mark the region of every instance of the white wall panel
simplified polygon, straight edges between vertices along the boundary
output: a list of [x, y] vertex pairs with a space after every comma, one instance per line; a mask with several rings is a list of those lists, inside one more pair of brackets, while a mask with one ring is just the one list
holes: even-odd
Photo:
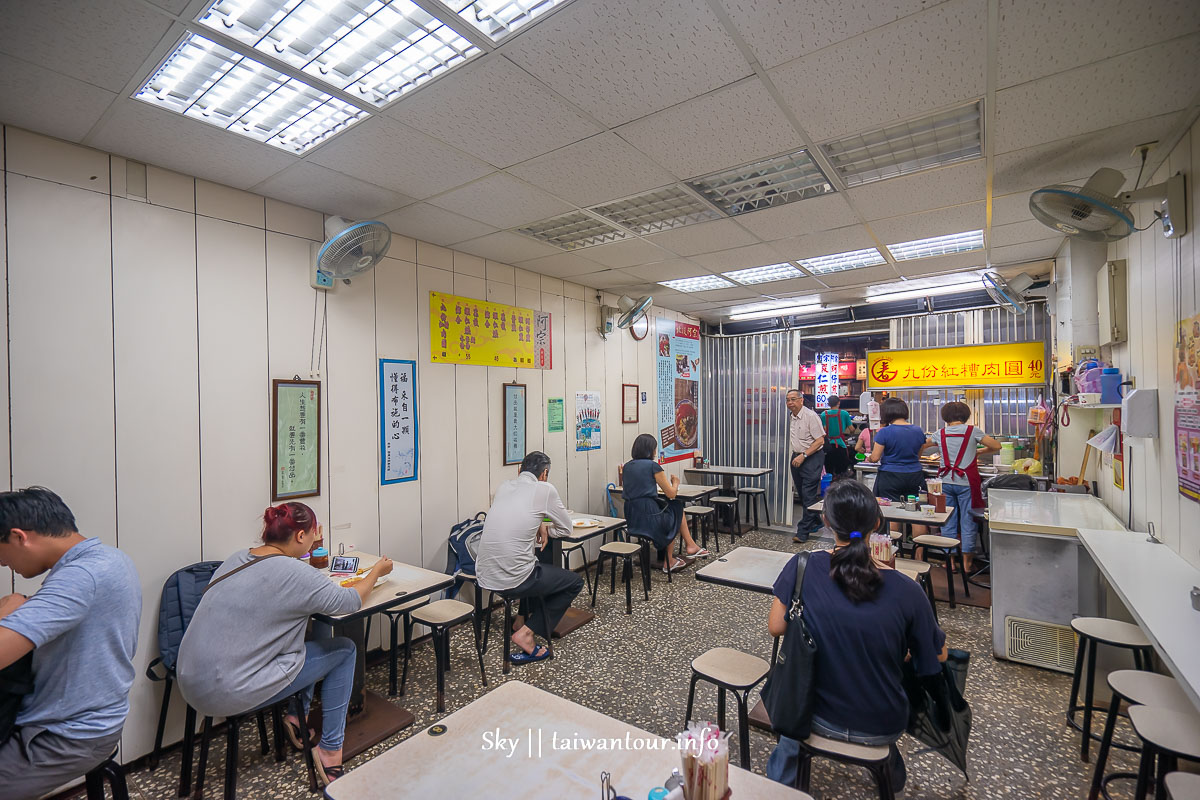
[[554, 483], [564, 503], [568, 504], [568, 446], [574, 450], [573, 425], [570, 419], [573, 414], [574, 397], [567, 398], [565, 383], [566, 374], [564, 341], [566, 328], [564, 300], [563, 295], [542, 291], [542, 309], [550, 312], [554, 346], [552, 370], [542, 370], [543, 413], [547, 413], [546, 404], [550, 398], [563, 398], [564, 432], [551, 434], [547, 429], [543, 436], [543, 451], [552, 459], [550, 481]]
[[588, 452], [588, 488], [586, 509], [576, 509], [595, 514], [603, 513], [606, 504], [604, 500], [604, 487], [608, 479], [607, 465], [609, 454], [620, 440], [620, 413], [614, 414], [619, 396], [619, 380], [616, 384], [616, 397], [606, 383], [605, 341], [601, 339], [597, 331], [599, 324], [599, 305], [593, 300], [583, 304], [584, 324], [583, 337], [585, 349], [586, 389], [599, 393], [601, 404], [601, 449]]
[[445, 569], [446, 542], [451, 526], [459, 520], [457, 493], [458, 482], [457, 471], [460, 448], [456, 416], [455, 366], [431, 362], [428, 291], [453, 292], [453, 275], [445, 270], [418, 265], [416, 294], [419, 346], [421, 428], [420, 443], [422, 454], [421, 500], [422, 514], [422, 557], [419, 565], [438, 570]]
[[[458, 445], [457, 452], [457, 493], [458, 513], [455, 521], [468, 518], [490, 506], [491, 488], [489, 437], [489, 401], [487, 367], [471, 365], [457, 365], [452, 368], [455, 375], [455, 399]], [[487, 285], [485, 279], [457, 273], [453, 277], [454, 295], [479, 300], [487, 300]]]
[[[499, 367], [487, 366], [486, 371], [486, 400], [488, 437], [485, 451], [489, 476], [489, 502], [504, 481], [517, 477], [520, 465], [504, 466], [503, 383], [528, 383], [527, 378], [535, 371], [510, 367]], [[512, 281], [510, 268], [508, 284], [488, 279], [486, 287], [486, 300], [510, 306], [515, 304], [515, 287]], [[488, 262], [488, 273], [494, 272], [493, 262]]]
[[564, 333], [562, 351], [564, 355], [565, 391], [564, 414], [565, 418], [567, 483], [564, 501], [568, 508], [586, 514], [589, 502], [587, 452], [577, 451], [575, 437], [576, 393], [591, 388], [587, 385], [584, 302], [564, 297]]
[[[4, 170], [4, 148], [0, 146], [0, 286], [7, 298], [7, 278], [8, 272], [6, 226], [7, 221], [5, 183], [8, 175]], [[0, 425], [0, 489], [11, 489], [11, 470], [8, 426]], [[8, 347], [0, 348], [0, 413], [9, 419]], [[13, 574], [10, 568], [0, 566], [0, 593], [12, 592]], [[0, 320], [0, 341], [8, 342], [8, 322], [7, 311]], [[3, 141], [4, 129], [0, 126], [0, 142]]]
[[200, 399], [202, 522], [202, 558], [222, 561], [241, 547], [253, 546], [261, 532], [261, 514], [270, 502], [270, 383], [268, 379], [267, 346], [265, 230], [201, 216], [196, 218]]
[[[157, 655], [158, 598], [165, 580], [179, 567], [200, 560], [200, 503], [199, 400], [196, 314], [195, 215], [118, 198], [113, 200], [113, 271], [118, 531], [121, 548], [136, 554], [144, 601], [129, 712], [122, 743], [128, 752], [142, 753], [151, 749], [163, 687], [144, 678], [144, 668]], [[182, 704], [176, 702], [168, 742], [181, 735]], [[169, 508], [169, 533], [164, 535], [163, 513]]]

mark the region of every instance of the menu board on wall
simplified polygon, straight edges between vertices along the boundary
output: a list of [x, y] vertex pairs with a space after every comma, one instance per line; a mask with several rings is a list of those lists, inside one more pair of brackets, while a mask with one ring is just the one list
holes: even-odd
[[404, 360], [380, 358], [379, 362], [381, 457], [381, 485], [409, 481], [417, 479], [418, 459], [418, 428], [416, 394], [416, 364], [414, 360]]
[[1200, 502], [1200, 314], [1179, 321], [1176, 348], [1174, 431], [1175, 451], [1179, 490], [1180, 494], [1194, 501]]
[[838, 395], [839, 377], [838, 373], [839, 365], [839, 353], [818, 353], [816, 357], [815, 392], [815, 405], [817, 409], [829, 408], [828, 397]]
[[868, 372], [868, 389], [881, 390], [937, 388], [965, 388], [1041, 386], [1046, 384], [1045, 342], [1033, 342], [971, 345], [895, 350], [872, 350], [867, 352]]
[[692, 457], [698, 442], [698, 387], [700, 356], [700, 334], [698, 325], [656, 318], [658, 411], [657, 422], [659, 428], [660, 460], [664, 463]]
[[462, 297], [430, 291], [430, 322], [431, 360], [436, 363], [446, 363], [548, 369], [552, 368], [551, 322], [549, 313], [525, 308]]

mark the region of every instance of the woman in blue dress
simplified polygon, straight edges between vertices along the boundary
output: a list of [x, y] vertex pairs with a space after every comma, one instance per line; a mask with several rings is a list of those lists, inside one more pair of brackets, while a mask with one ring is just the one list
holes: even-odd
[[[660, 552], [664, 572], [685, 567], [686, 561], [673, 557], [668, 565], [670, 546], [678, 534], [683, 536], [688, 558], [706, 557], [710, 553], [696, 543], [689, 532], [685, 515], [683, 499], [676, 496], [680, 478], [673, 475], [669, 477], [656, 461], [657, 441], [653, 435], [644, 433], [637, 436], [632, 446], [631, 460], [623, 466], [623, 481], [624, 511], [630, 533], [650, 538]], [[665, 500], [658, 495], [660, 487]]]

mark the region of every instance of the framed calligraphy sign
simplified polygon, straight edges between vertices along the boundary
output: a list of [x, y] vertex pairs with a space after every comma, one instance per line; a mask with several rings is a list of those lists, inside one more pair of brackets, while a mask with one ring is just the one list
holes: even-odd
[[272, 380], [272, 425], [271, 494], [273, 502], [320, 495], [320, 382], [311, 380], [277, 380]]

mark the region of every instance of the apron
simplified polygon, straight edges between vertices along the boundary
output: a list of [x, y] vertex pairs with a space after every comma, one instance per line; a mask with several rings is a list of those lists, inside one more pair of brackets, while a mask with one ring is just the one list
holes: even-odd
[[[942, 466], [938, 472], [938, 476], [952, 475], [957, 478], [966, 477], [971, 493], [971, 508], [983, 508], [985, 504], [982, 496], [981, 481], [976, 459], [972, 458], [964, 469], [962, 462], [973, 432], [973, 426], [968, 425], [964, 433], [960, 434], [948, 434], [944, 428], [941, 432], [941, 440]], [[954, 463], [950, 465], [947, 441], [948, 436], [963, 439]]]

